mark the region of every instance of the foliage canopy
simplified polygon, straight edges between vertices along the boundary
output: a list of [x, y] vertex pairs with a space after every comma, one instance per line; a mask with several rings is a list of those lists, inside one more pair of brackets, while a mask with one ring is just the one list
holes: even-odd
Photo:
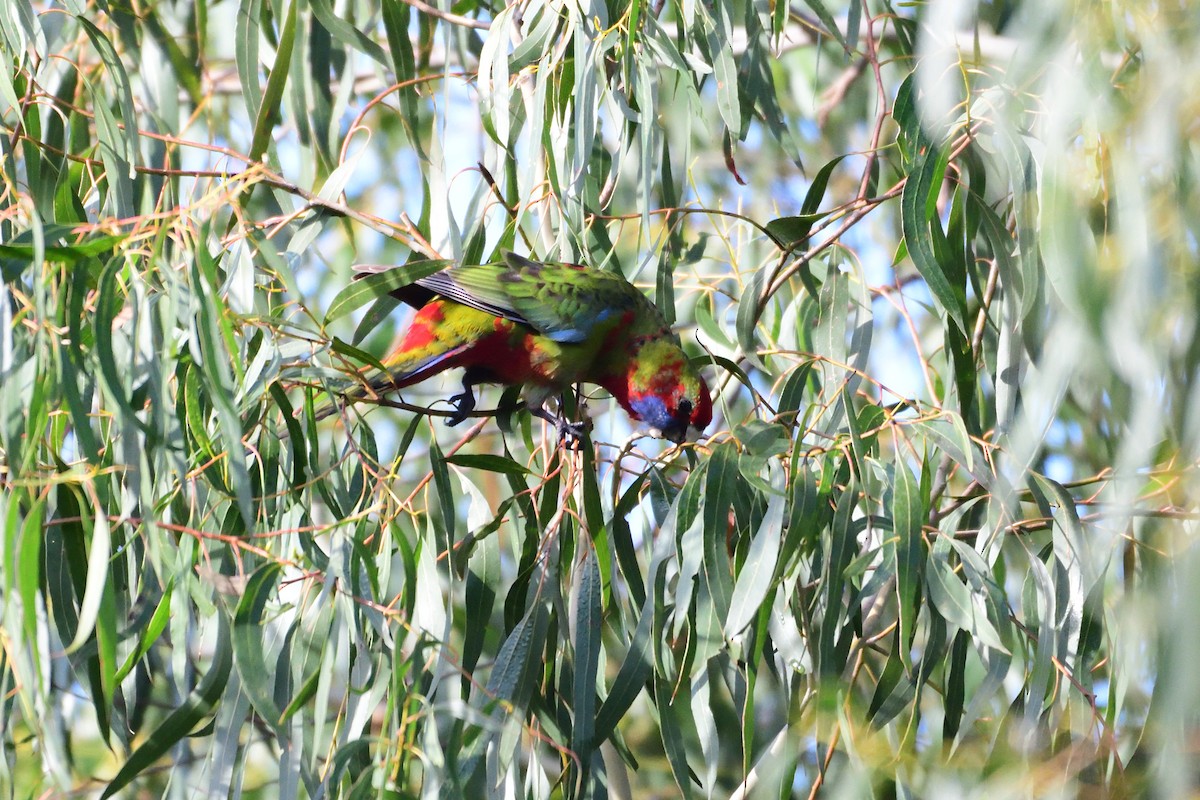
[[[979, 3], [522, 0], [513, 4], [290, 0], [0, 3], [0, 376], [1, 792], [17, 797], [74, 790], [106, 795], [668, 797], [978, 793], [1194, 792], [1196, 621], [1200, 338], [1200, 137], [1190, 77], [1200, 71], [1200, 23], [1187, 4]], [[559, 451], [553, 433], [521, 412], [446, 428], [448, 385], [435, 382], [316, 420], [384, 351], [403, 321], [386, 283], [452, 262], [483, 263], [507, 249], [620, 270], [655, 297], [717, 389], [719, 416], [703, 441], [677, 448], [643, 438], [590, 387], [566, 403], [596, 423], [580, 453]], [[350, 283], [353, 261], [406, 264], [390, 276]]]

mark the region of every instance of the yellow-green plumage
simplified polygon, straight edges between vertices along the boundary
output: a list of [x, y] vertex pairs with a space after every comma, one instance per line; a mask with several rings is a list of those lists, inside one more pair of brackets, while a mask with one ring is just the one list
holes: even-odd
[[[545, 401], [576, 383], [595, 383], [610, 391], [633, 418], [646, 421], [654, 432], [680, 442], [689, 425], [702, 430], [711, 420], [711, 402], [707, 388], [655, 306], [619, 274], [576, 265], [535, 262], [510, 254], [504, 264], [454, 266], [394, 291], [393, 295], [419, 309], [397, 348], [382, 361], [389, 371], [369, 382], [375, 392], [407, 386], [454, 366], [465, 368], [463, 393], [452, 398], [460, 410], [451, 421], [461, 420], [474, 405], [472, 385], [487, 382], [526, 386], [526, 401], [539, 416], [548, 416], [541, 408]], [[361, 267], [363, 273], [387, 268]]]

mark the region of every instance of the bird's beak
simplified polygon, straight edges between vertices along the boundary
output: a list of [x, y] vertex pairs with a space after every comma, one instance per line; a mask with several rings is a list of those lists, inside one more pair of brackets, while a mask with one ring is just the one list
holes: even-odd
[[656, 438], [663, 438], [676, 444], [681, 444], [687, 437], [687, 427], [681, 428], [673, 426], [666, 430], [655, 428], [651, 428], [649, 433]]
[[654, 438], [665, 439], [675, 444], [681, 444], [691, 438], [688, 434], [690, 430], [686, 427], [681, 427], [672, 426], [665, 430], [656, 427], [646, 428], [646, 433]]

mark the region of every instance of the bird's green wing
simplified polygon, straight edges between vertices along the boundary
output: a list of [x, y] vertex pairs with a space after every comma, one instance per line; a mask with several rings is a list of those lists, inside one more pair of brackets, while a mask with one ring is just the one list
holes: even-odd
[[420, 285], [448, 299], [528, 325], [554, 341], [571, 343], [584, 341], [597, 332], [618, 324], [629, 324], [640, 333], [656, 333], [667, 329], [665, 321], [652, 303], [618, 273], [575, 265], [536, 262], [508, 253], [507, 263], [453, 267], [420, 280]]

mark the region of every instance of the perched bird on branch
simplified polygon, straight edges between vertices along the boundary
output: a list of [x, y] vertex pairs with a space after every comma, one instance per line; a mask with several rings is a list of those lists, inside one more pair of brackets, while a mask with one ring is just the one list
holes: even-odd
[[[578, 383], [595, 383], [610, 392], [633, 419], [644, 422], [650, 434], [682, 443], [691, 427], [701, 432], [713, 419], [709, 388], [652, 302], [618, 273], [576, 265], [536, 262], [508, 253], [505, 263], [451, 267], [391, 291], [393, 296], [419, 310], [398, 346], [381, 361], [388, 371], [371, 376], [352, 396], [381, 395], [416, 383], [450, 368], [464, 368], [463, 391], [449, 399], [456, 409], [448, 423], [461, 423], [475, 407], [474, 386], [485, 383], [523, 386], [525, 401], [533, 414], [556, 424], [562, 438], [578, 437], [582, 429], [545, 410], [545, 403]], [[393, 266], [361, 265], [354, 268], [360, 276], [390, 270]]]

